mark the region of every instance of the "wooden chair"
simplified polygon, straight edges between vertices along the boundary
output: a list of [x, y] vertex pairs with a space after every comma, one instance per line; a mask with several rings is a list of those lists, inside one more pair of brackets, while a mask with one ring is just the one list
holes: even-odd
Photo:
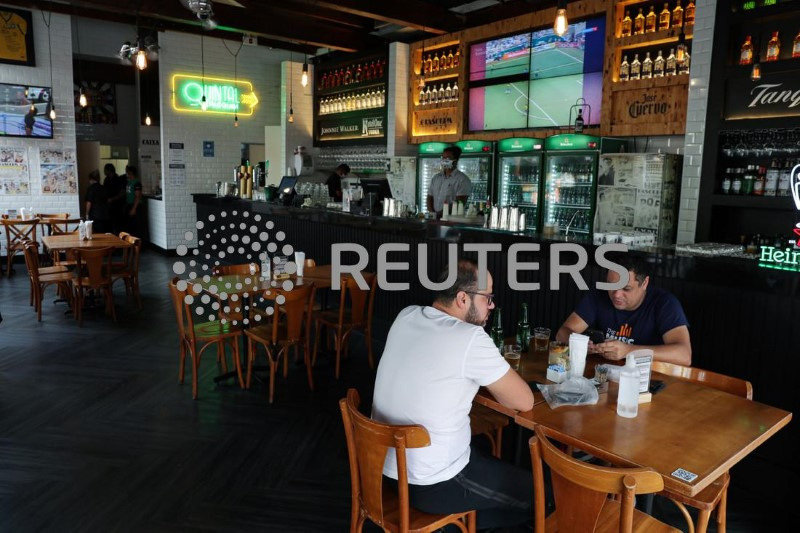
[[136, 299], [138, 308], [142, 309], [138, 275], [142, 243], [140, 238], [128, 235], [125, 240], [133, 245], [127, 250], [126, 258], [127, 262], [123, 267], [115, 266], [118, 264], [112, 262], [112, 284], [120, 279], [124, 281], [127, 296], [133, 295]]
[[509, 425], [509, 417], [476, 402], [473, 402], [472, 408], [469, 414], [470, 420], [471, 435], [484, 435], [489, 439], [493, 456], [500, 459], [502, 450], [502, 437], [503, 429]]
[[73, 281], [75, 305], [75, 317], [82, 327], [84, 297], [86, 289], [100, 289], [105, 293], [106, 311], [111, 314], [113, 321], [117, 321], [113, 299], [111, 256], [113, 252], [113, 247], [104, 247], [91, 249], [75, 249], [76, 269]]
[[284, 378], [288, 376], [288, 351], [294, 346], [296, 357], [299, 349], [303, 349], [308, 382], [310, 390], [314, 390], [309, 347], [309, 336], [311, 313], [307, 312], [314, 299], [315, 293], [314, 284], [310, 283], [294, 288], [289, 291], [271, 291], [277, 302], [283, 298], [279, 308], [276, 304], [272, 317], [272, 322], [245, 329], [244, 332], [248, 340], [248, 358], [246, 380], [246, 387], [250, 388], [253, 369], [258, 348], [257, 344], [261, 344], [265, 349], [269, 365], [269, 402], [273, 403], [275, 374], [282, 357]]
[[[419, 425], [391, 425], [375, 422], [359, 411], [360, 398], [356, 389], [349, 389], [346, 397], [339, 401], [347, 442], [351, 480], [351, 533], [360, 532], [367, 518], [387, 531], [404, 533], [409, 532], [430, 532], [452, 523], [463, 532], [475, 533], [476, 513], [472, 511], [447, 515], [435, 515], [421, 512], [409, 506], [409, 501], [406, 462], [406, 449], [430, 446], [430, 438], [426, 429]], [[383, 467], [387, 452], [396, 454], [399, 478], [396, 491], [383, 480]]]
[[[536, 425], [534, 436], [529, 441], [534, 481], [534, 491], [535, 533], [558, 531], [562, 533], [610, 532], [629, 533], [634, 532], [661, 533], [675, 533], [679, 531], [635, 509], [635, 495], [653, 493], [663, 490], [663, 480], [660, 474], [649, 468], [617, 468], [598, 466], [575, 459], [561, 451], [548, 439], [548, 432], [542, 425]], [[556, 510], [545, 518], [545, 499], [543, 461], [550, 467]], [[620, 500], [609, 499], [609, 494], [622, 496]]]
[[[77, 234], [79, 225], [82, 220], [79, 218], [59, 217], [42, 218], [41, 223], [43, 227], [49, 227], [49, 235], [56, 235]], [[60, 252], [56, 250], [51, 253], [53, 265], [58, 265], [70, 267], [74, 267], [76, 263], [75, 255], [73, 250], [66, 250], [62, 256]]]
[[46, 267], [40, 268], [38, 262], [38, 247], [33, 242], [29, 241], [24, 245], [24, 255], [29, 275], [31, 296], [31, 302], [37, 314], [38, 321], [41, 322], [42, 318], [42, 306], [44, 290], [50, 285], [56, 285], [62, 294], [64, 294], [69, 304], [72, 305], [71, 290], [70, 284], [73, 278], [73, 274], [69, 272], [63, 267]]
[[[217, 265], [212, 267], [212, 276], [237, 275], [246, 275], [259, 276], [260, 272], [260, 265], [256, 263], [244, 263], [246, 264], [224, 265]], [[244, 317], [244, 309], [237, 311], [233, 309], [224, 312], [223, 308], [226, 304], [220, 300], [220, 307], [219, 316], [231, 321], [236, 321], [236, 324], [242, 324]], [[255, 305], [251, 304], [251, 311], [255, 311]], [[261, 313], [263, 317], [267, 317], [266, 313]]]
[[[357, 330], [363, 330], [367, 349], [370, 368], [374, 369], [374, 365], [371, 334], [375, 295], [377, 291], [377, 276], [372, 273], [363, 272], [362, 274], [369, 287], [368, 290], [362, 290], [351, 275], [341, 276], [340, 302], [338, 310], [318, 312], [315, 316], [315, 323], [317, 327], [315, 334], [314, 352], [312, 365], [316, 364], [320, 334], [322, 327], [328, 327], [334, 329], [335, 347], [336, 351], [335, 376], [338, 380], [340, 373], [340, 365], [342, 353], [348, 345], [351, 334]], [[348, 294], [351, 305], [347, 307]]]
[[6, 271], [9, 278], [13, 270], [12, 266], [14, 256], [18, 253], [24, 253], [25, 247], [25, 242], [29, 241], [36, 245], [38, 255], [37, 227], [39, 223], [39, 219], [24, 220], [4, 218], [0, 220], [5, 228], [7, 244], [6, 246], [7, 260]]
[[[725, 533], [726, 527], [727, 491], [730, 482], [730, 472], [726, 472], [705, 489], [693, 497], [689, 497], [666, 490], [660, 494], [672, 500], [682, 513], [687, 522], [690, 533], [706, 533], [711, 514], [716, 509], [717, 532]], [[689, 367], [660, 361], [653, 361], [651, 369], [656, 372], [693, 382], [751, 400], [753, 395], [753, 388], [749, 381], [693, 367]], [[685, 505], [698, 509], [698, 517], [694, 523]]]
[[198, 399], [198, 370], [201, 356], [208, 347], [213, 345], [217, 346], [221, 359], [223, 373], [227, 371], [227, 365], [224, 353], [226, 344], [231, 346], [235, 366], [240, 387], [244, 389], [244, 384], [240, 360], [239, 341], [242, 334], [241, 328], [218, 320], [199, 323], [194, 323], [194, 314], [191, 303], [199, 294], [191, 283], [173, 278], [168, 284], [178, 326], [180, 352], [179, 359], [179, 382], [183, 385], [185, 370], [185, 359], [188, 352], [192, 362], [192, 389], [193, 399]]

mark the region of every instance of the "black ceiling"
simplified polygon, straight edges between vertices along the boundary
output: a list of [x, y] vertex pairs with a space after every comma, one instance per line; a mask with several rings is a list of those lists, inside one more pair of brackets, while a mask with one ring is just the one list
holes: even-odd
[[196, 16], [177, 0], [0, 0], [4, 4], [131, 24], [138, 23], [140, 27], [198, 33], [231, 39], [233, 33], [257, 35], [260, 44], [314, 55], [319, 48], [347, 51], [360, 51], [379, 47], [389, 41], [414, 41], [525, 14], [532, 10], [555, 6], [555, 0], [427, 0], [217, 0], [213, 2], [214, 19], [220, 24], [216, 29], [208, 31], [202, 29]]

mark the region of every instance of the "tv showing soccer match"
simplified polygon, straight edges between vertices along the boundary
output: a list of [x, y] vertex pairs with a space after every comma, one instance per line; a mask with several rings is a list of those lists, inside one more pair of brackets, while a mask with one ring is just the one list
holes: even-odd
[[599, 124], [602, 95], [602, 77], [605, 36], [605, 17], [571, 23], [563, 36], [556, 36], [552, 27], [472, 45], [470, 51], [470, 82], [468, 112], [468, 126], [470, 131], [555, 127], [566, 126], [575, 118], [576, 110], [570, 118], [570, 108], [582, 97], [591, 108], [591, 115], [584, 109], [585, 124]]
[[49, 117], [50, 110], [49, 105], [51, 94], [51, 88], [19, 85], [0, 84], [0, 136], [7, 136], [37, 138], [53, 138], [53, 124]]

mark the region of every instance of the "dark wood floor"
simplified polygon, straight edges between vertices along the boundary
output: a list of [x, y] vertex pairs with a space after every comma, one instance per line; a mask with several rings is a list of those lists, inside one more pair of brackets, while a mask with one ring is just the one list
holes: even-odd
[[[354, 385], [367, 400], [372, 397], [373, 375], [360, 348], [344, 364], [341, 380], [335, 381], [330, 364], [323, 358], [315, 370], [317, 392], [309, 393], [302, 367], [291, 367], [288, 380], [277, 380], [275, 404], [268, 405], [263, 387], [244, 392], [232, 383], [217, 387], [212, 379], [219, 372], [212, 352], [202, 361], [200, 399], [192, 402], [190, 379], [182, 386], [178, 384], [175, 321], [166, 289], [172, 261], [149, 251], [142, 257], [141, 278], [144, 310], [139, 312], [117, 287], [118, 325], [103, 315], [86, 315], [83, 329], [64, 313], [64, 304], [52, 304], [53, 289], [46, 295], [42, 324], [28, 305], [28, 284], [22, 264], [13, 278], [0, 280], [0, 310], [5, 321], [0, 324], [0, 531], [126, 531], [171, 532], [210, 531], [343, 532], [349, 529], [349, 469], [337, 401]], [[733, 486], [729, 507], [729, 531], [777, 531], [784, 518], [797, 512], [772, 510], [764, 493], [778, 487], [753, 488]], [[680, 522], [665, 504], [662, 516], [680, 526]], [[376, 354], [381, 352], [382, 338], [376, 339]]]

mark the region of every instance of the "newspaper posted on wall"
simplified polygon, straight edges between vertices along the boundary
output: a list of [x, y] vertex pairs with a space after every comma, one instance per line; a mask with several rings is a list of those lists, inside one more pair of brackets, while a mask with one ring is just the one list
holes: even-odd
[[0, 194], [5, 195], [30, 195], [30, 182], [28, 158], [26, 149], [18, 147], [0, 147]]
[[633, 188], [629, 188], [606, 186], [599, 186], [598, 191], [597, 207], [599, 226], [597, 231], [626, 231], [634, 228], [634, 220], [636, 207], [637, 189]]
[[75, 150], [49, 149], [40, 149], [41, 190], [43, 194], [65, 195], [66, 194], [78, 194], [78, 186]]

